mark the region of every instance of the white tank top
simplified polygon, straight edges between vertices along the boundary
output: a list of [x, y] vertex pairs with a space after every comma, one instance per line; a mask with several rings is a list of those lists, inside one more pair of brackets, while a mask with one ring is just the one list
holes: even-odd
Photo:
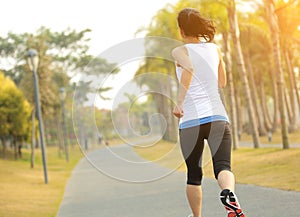
[[[219, 120], [228, 121], [228, 117], [224, 106], [222, 102], [219, 94], [218, 83], [218, 66], [220, 61], [218, 51], [217, 45], [213, 43], [200, 43], [196, 44], [186, 44], [185, 46], [188, 52], [189, 57], [193, 65], [194, 71], [193, 77], [184, 102], [184, 116], [180, 120], [180, 124], [179, 128], [181, 129], [199, 125], [210, 122]], [[180, 81], [182, 71], [181, 67], [176, 66], [176, 72], [178, 80]]]

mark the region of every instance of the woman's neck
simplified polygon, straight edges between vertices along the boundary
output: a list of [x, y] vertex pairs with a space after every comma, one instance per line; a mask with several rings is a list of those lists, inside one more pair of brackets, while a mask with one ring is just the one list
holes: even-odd
[[200, 39], [197, 37], [196, 37], [187, 36], [183, 38], [184, 43], [188, 43], [186, 44], [191, 43], [200, 43]]

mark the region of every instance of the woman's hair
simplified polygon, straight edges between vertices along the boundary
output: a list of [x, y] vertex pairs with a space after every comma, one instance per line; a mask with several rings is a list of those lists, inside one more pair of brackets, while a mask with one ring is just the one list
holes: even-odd
[[214, 38], [215, 32], [215, 28], [214, 24], [212, 20], [201, 17], [200, 12], [195, 9], [191, 8], [186, 8], [182, 10], [181, 10], [178, 15], [177, 20], [179, 26], [182, 30], [186, 36], [199, 37], [203, 37], [207, 42], [211, 42]]

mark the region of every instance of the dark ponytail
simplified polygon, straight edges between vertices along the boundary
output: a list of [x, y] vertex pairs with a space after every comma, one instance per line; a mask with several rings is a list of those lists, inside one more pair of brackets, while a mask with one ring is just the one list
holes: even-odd
[[179, 12], [177, 19], [179, 27], [181, 28], [186, 36], [199, 37], [203, 37], [207, 42], [211, 42], [214, 38], [215, 32], [215, 28], [214, 24], [212, 20], [201, 17], [200, 12], [195, 9], [189, 8], [185, 8]]

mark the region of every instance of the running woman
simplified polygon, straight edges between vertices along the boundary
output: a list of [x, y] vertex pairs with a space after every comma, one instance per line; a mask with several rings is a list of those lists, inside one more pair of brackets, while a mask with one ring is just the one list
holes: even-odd
[[201, 185], [203, 173], [202, 172], [202, 155], [204, 147], [204, 140], [207, 140], [211, 152], [215, 176], [221, 189], [220, 198], [227, 212], [228, 217], [245, 217], [234, 192], [235, 181], [233, 173], [231, 171], [231, 134], [229, 124], [229, 120], [225, 109], [219, 94], [219, 88], [224, 88], [226, 85], [226, 74], [225, 67], [220, 50], [216, 44], [212, 43], [214, 38], [215, 30], [214, 24], [211, 20], [201, 17], [199, 11], [190, 8], [186, 8], [179, 12], [177, 19], [179, 28], [184, 44], [176, 48], [171, 52], [176, 62], [176, 72], [179, 82], [179, 86], [177, 104], [174, 108], [173, 113], [176, 117], [180, 118], [179, 125], [179, 132], [181, 148], [187, 167], [187, 185], [186, 192], [189, 203], [194, 217], [201, 217], [202, 201], [202, 190]]

